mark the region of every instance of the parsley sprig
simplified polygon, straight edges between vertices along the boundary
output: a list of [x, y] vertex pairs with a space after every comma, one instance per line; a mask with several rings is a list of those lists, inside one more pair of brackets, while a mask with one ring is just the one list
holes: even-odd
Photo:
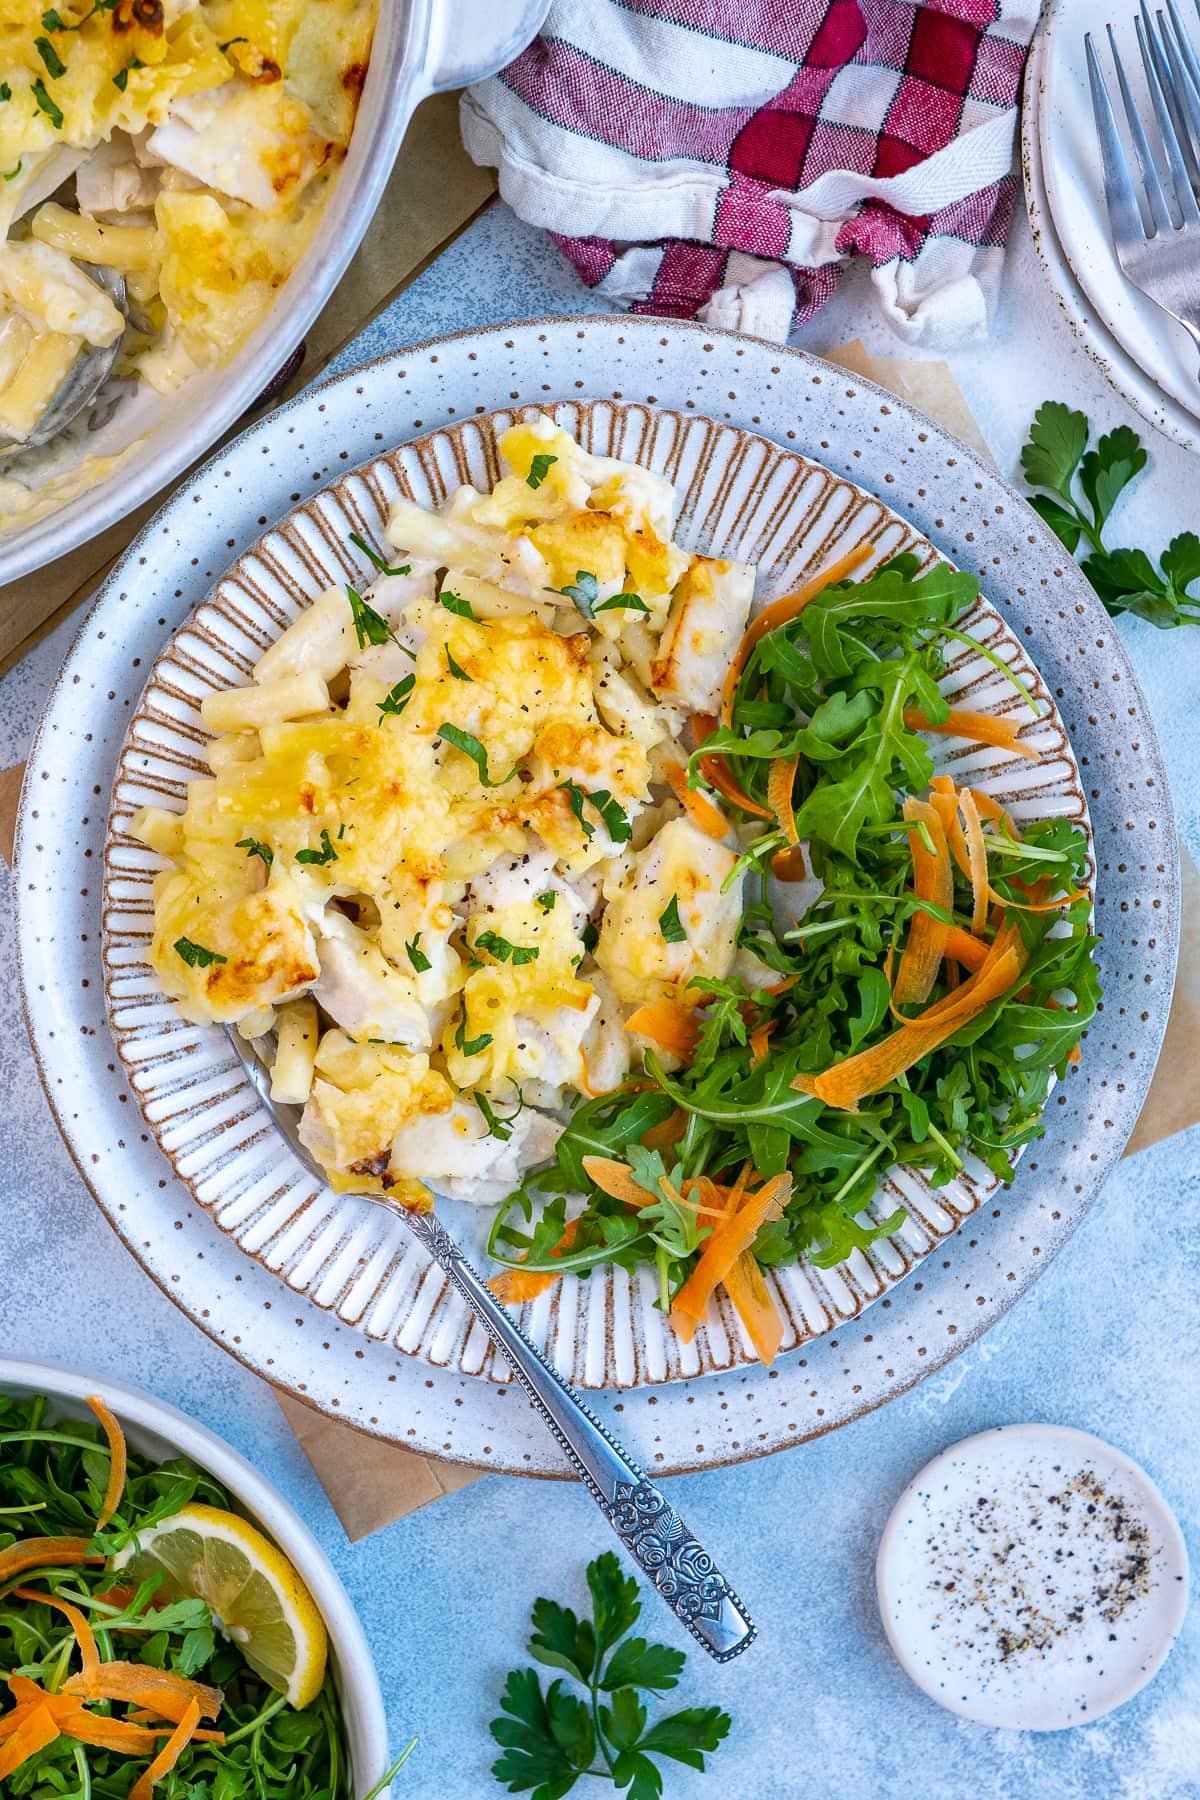
[[[665, 1694], [676, 1688], [687, 1659], [683, 1652], [629, 1635], [641, 1614], [638, 1582], [623, 1575], [617, 1557], [607, 1551], [587, 1566], [587, 1581], [592, 1607], [591, 1617], [579, 1617], [570, 1609], [543, 1597], [534, 1603], [529, 1653], [538, 1664], [563, 1672], [544, 1689], [535, 1668], [510, 1671], [501, 1703], [502, 1713], [489, 1727], [503, 1751], [491, 1772], [511, 1794], [534, 1789], [534, 1800], [562, 1800], [582, 1776], [598, 1777], [627, 1792], [628, 1800], [657, 1800], [663, 1792], [663, 1773], [656, 1759], [669, 1759], [699, 1771], [730, 1731], [732, 1719], [718, 1707], [690, 1707], [650, 1723], [644, 1696]], [[567, 1681], [583, 1689], [585, 1698], [574, 1692]]]
[[1038, 409], [1020, 458], [1027, 484], [1035, 490], [1030, 502], [1073, 555], [1083, 542], [1091, 548], [1081, 565], [1107, 611], [1115, 616], [1127, 611], [1162, 629], [1200, 622], [1200, 596], [1187, 591], [1200, 579], [1200, 538], [1190, 529], [1176, 535], [1158, 557], [1158, 567], [1142, 549], [1106, 548], [1102, 535], [1119, 497], [1147, 465], [1147, 454], [1137, 434], [1128, 425], [1120, 425], [1090, 445], [1091, 426], [1086, 414], [1049, 400]]

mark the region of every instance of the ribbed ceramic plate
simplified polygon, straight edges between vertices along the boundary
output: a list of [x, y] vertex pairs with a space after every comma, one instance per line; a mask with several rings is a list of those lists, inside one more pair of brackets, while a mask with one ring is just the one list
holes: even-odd
[[[239, 559], [159, 656], [133, 717], [118, 766], [104, 868], [104, 976], [110, 1019], [120, 1056], [150, 1132], [197, 1201], [246, 1253], [347, 1324], [434, 1363], [503, 1380], [507, 1372], [449, 1284], [395, 1219], [354, 1196], [336, 1196], [302, 1170], [278, 1134], [219, 1030], [187, 1024], [163, 994], [145, 959], [152, 922], [152, 881], [161, 860], [126, 835], [130, 815], [146, 802], [182, 810], [187, 780], [207, 773], [199, 703], [211, 690], [244, 684], [263, 649], [329, 584], [371, 579], [350, 533], [379, 538], [391, 503], [400, 492], [434, 507], [463, 481], [489, 488], [500, 475], [495, 441], [517, 415], [506, 410], [436, 431], [366, 464], [308, 500]], [[622, 403], [573, 401], [547, 408], [593, 452], [632, 460], [668, 475], [681, 498], [678, 540], [691, 549], [757, 563], [760, 601], [791, 589], [809, 572], [866, 539], [878, 561], [910, 548], [930, 562], [937, 553], [908, 523], [856, 485], [794, 451], [700, 416]], [[577, 1384], [592, 1388], [665, 1382], [754, 1360], [732, 1308], [720, 1303], [691, 1346], [676, 1340], [656, 1306], [653, 1272], [608, 1270], [582, 1281], [570, 1276], [526, 1310], [525, 1327]], [[906, 1223], [895, 1236], [823, 1273], [803, 1263], [770, 1276], [785, 1318], [784, 1350], [832, 1330], [887, 1292], [994, 1191], [995, 1179], [981, 1165], [937, 1192], [915, 1171], [897, 1171], [883, 1182], [870, 1211], [878, 1219], [904, 1206]], [[1042, 717], [1022, 734], [1041, 755], [1037, 763], [946, 739], [935, 740], [938, 765], [990, 792], [1019, 819], [1061, 813], [1087, 827], [1085, 797], [1062, 723], [1026, 652], [990, 603], [982, 599], [965, 626], [1039, 695]], [[1022, 703], [993, 663], [955, 644], [942, 689], [958, 706], [1009, 714]], [[480, 1213], [442, 1203], [459, 1232], [480, 1236]]]

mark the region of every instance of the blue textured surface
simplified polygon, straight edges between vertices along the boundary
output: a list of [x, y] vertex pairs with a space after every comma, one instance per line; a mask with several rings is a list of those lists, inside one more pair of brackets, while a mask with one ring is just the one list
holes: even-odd
[[[874, 1606], [873, 1551], [892, 1501], [922, 1462], [956, 1439], [1001, 1422], [1038, 1418], [1073, 1424], [1113, 1441], [1147, 1466], [1181, 1516], [1194, 1558], [1200, 1558], [1200, 1419], [1194, 1374], [1200, 1364], [1197, 1129], [1122, 1164], [1085, 1225], [1025, 1300], [980, 1343], [915, 1391], [838, 1434], [757, 1464], [669, 1482], [667, 1491], [737, 1582], [760, 1626], [761, 1640], [743, 1660], [721, 1671], [692, 1658], [679, 1704], [721, 1701], [735, 1716], [734, 1732], [709, 1778], [670, 1772], [666, 1794], [826, 1800], [962, 1800], [980, 1795], [1053, 1800], [1189, 1800], [1200, 1795], [1200, 1614], [1191, 1619], [1166, 1669], [1144, 1693], [1106, 1721], [1053, 1737], [991, 1732], [954, 1719], [917, 1693], [890, 1658]], [[423, 1743], [395, 1789], [418, 1800], [474, 1800], [493, 1792], [487, 1727], [506, 1669], [520, 1661], [529, 1601], [540, 1592], [580, 1601], [583, 1563], [606, 1538], [581, 1492], [492, 1476], [352, 1548], [264, 1385], [211, 1346], [142, 1274], [104, 1224], [60, 1143], [23, 1044], [10, 907], [0, 917], [0, 1022], [11, 1050], [0, 1069], [0, 1339], [7, 1354], [63, 1358], [139, 1382], [189, 1410], [253, 1458], [310, 1520], [354, 1597], [377, 1655], [397, 1745], [417, 1731]], [[1010, 471], [1031, 412], [1048, 394], [1073, 400], [1105, 428], [1129, 415], [1080, 351], [1045, 291], [1023, 230], [1012, 250], [1001, 314], [989, 345], [949, 359], [1002, 469]], [[498, 207], [478, 222], [360, 340], [333, 370], [425, 337], [507, 317], [596, 309], [547, 244]], [[1194, 729], [1198, 641], [1132, 624], [1122, 628], [1159, 724], [1183, 838], [1200, 855], [1200, 775]], [[1195, 459], [1155, 438], [1152, 471], [1116, 525], [1121, 537], [1157, 548], [1181, 523], [1181, 496], [1197, 491]], [[0, 683], [0, 764], [24, 753], [49, 681], [75, 628], [68, 622]], [[860, 334], [881, 355], [904, 352], [870, 317], [864, 284], [852, 279], [846, 294], [812, 324], [802, 342], [818, 351]], [[681, 1642], [670, 1619], [650, 1608], [645, 1625], [669, 1642]]]

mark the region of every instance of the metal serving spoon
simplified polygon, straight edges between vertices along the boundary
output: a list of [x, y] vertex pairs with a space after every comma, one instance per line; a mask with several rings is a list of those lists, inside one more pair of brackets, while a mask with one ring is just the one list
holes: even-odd
[[[606, 1519], [680, 1621], [715, 1659], [724, 1663], [749, 1647], [757, 1630], [713, 1560], [643, 1472], [619, 1446], [581, 1398], [516, 1325], [479, 1276], [434, 1213], [416, 1213], [385, 1194], [366, 1192], [362, 1196], [399, 1217], [450, 1278], [506, 1359], [527, 1396], [561, 1446]], [[271, 1100], [269, 1071], [253, 1045], [227, 1025], [226, 1032], [245, 1071], [296, 1157], [310, 1174], [323, 1183], [325, 1175], [297, 1136], [301, 1109]]]
[[[112, 345], [105, 347], [87, 346], [79, 355], [28, 437], [20, 440], [0, 437], [0, 460], [42, 446], [66, 429], [93, 400], [112, 371], [123, 338], [119, 337]], [[124, 275], [107, 267], [80, 264], [85, 274], [108, 294], [123, 315], [129, 316]]]

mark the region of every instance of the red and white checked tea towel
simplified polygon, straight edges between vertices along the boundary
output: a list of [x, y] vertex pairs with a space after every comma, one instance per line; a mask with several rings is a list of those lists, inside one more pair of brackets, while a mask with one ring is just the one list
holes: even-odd
[[500, 74], [470, 89], [461, 103], [464, 141], [477, 163], [499, 166], [501, 194], [525, 220], [550, 229], [585, 281], [622, 308], [702, 320], [781, 340], [829, 299], [849, 258], [866, 255], [883, 313], [905, 340], [945, 348], [983, 335], [1006, 240], [1014, 193], [1013, 150], [1021, 77], [1040, 0], [554, 0], [540, 37]]

